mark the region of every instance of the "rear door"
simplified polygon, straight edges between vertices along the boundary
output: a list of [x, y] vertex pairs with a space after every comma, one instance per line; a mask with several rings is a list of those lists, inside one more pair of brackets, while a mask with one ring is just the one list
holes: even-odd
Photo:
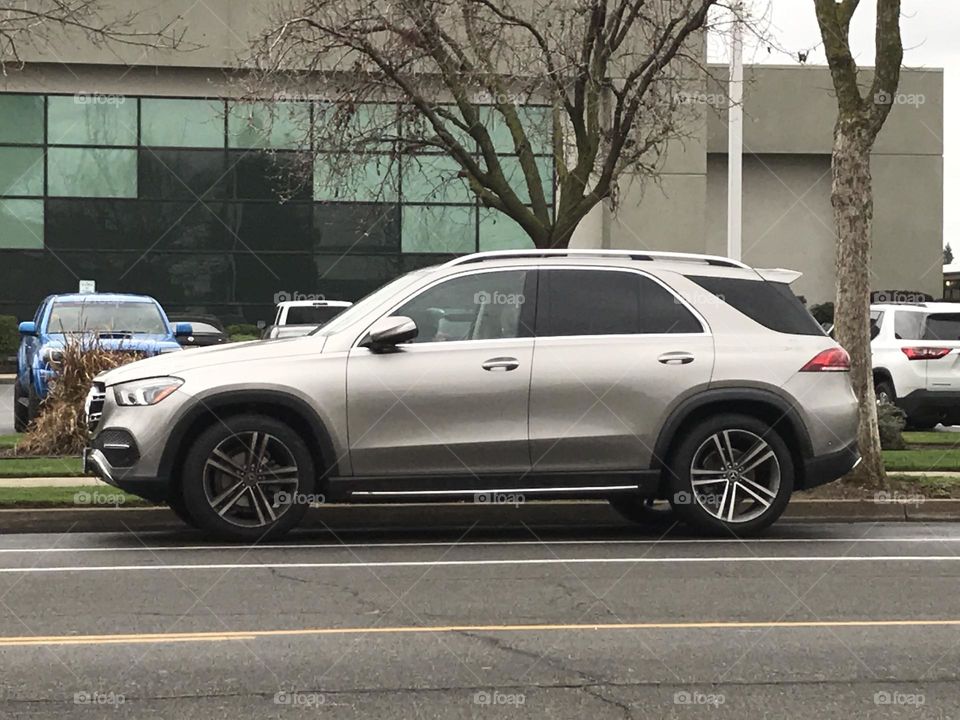
[[681, 392], [710, 383], [714, 354], [713, 340], [704, 321], [683, 301], [657, 279], [630, 269], [559, 267], [541, 269], [537, 308], [536, 337], [530, 399], [530, 440], [534, 472], [632, 470], [649, 468], [659, 428], [668, 408]]

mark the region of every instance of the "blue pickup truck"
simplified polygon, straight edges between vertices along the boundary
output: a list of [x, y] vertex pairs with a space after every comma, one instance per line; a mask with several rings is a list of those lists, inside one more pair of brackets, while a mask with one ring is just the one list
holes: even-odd
[[14, 392], [14, 423], [16, 431], [22, 432], [38, 413], [40, 403], [47, 395], [50, 380], [56, 375], [56, 366], [68, 337], [95, 338], [102, 348], [137, 353], [148, 356], [181, 350], [177, 337], [191, 335], [192, 329], [189, 323], [180, 323], [173, 328], [159, 303], [150, 296], [126, 294], [93, 293], [89, 294], [65, 294], [48, 296], [40, 305], [33, 320], [19, 324], [21, 340], [17, 358], [17, 375]]

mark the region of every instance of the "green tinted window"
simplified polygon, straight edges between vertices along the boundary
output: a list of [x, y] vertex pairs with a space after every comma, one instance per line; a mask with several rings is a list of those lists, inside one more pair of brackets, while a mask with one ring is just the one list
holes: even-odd
[[43, 144], [43, 95], [33, 95], [5, 94], [0, 93], [0, 143], [33, 144]]
[[413, 155], [403, 157], [403, 201], [410, 202], [448, 203], [466, 204], [472, 202], [474, 197], [466, 181], [458, 176], [461, 170], [460, 165], [453, 159], [446, 155]]
[[52, 145], [63, 144], [96, 145], [121, 145], [132, 146], [137, 144], [137, 100], [120, 96], [74, 95], [70, 96], [51, 96], [48, 100], [48, 143]]
[[479, 251], [486, 251], [513, 249], [527, 249], [533, 247], [532, 239], [514, 220], [502, 212], [485, 208], [479, 210]]
[[[508, 182], [524, 204], [529, 204], [531, 200], [527, 182], [518, 158], [508, 156], [498, 158], [503, 172]], [[536, 163], [547, 204], [552, 206], [553, 200], [553, 164], [551, 158], [537, 158]]]
[[141, 144], [156, 146], [193, 147], [223, 147], [225, 134], [224, 104], [220, 101], [168, 99], [145, 99], [141, 99]]
[[260, 102], [231, 102], [229, 108], [229, 147], [244, 148], [262, 148], [295, 149], [305, 146], [310, 123], [309, 114], [309, 105], [305, 103], [287, 102], [268, 103]]
[[43, 148], [11, 147], [0, 147], [0, 195], [28, 195], [43, 196]]
[[350, 107], [328, 103], [318, 103], [315, 107], [315, 121], [318, 146], [350, 147], [361, 152], [390, 152], [393, 147], [393, 139], [397, 134], [397, 113], [395, 105], [366, 103]]
[[20, 249], [43, 248], [43, 200], [6, 199], [0, 201], [0, 248], [9, 249]]
[[48, 153], [48, 195], [55, 196], [113, 197], [137, 197], [137, 150], [86, 148], [49, 148]]
[[404, 253], [472, 253], [476, 247], [476, 208], [469, 206], [465, 207], [451, 206], [402, 206], [401, 248]]
[[320, 154], [314, 158], [314, 200], [323, 201], [395, 202], [398, 195], [398, 172], [396, 159], [386, 155], [377, 155], [363, 156], [352, 154]]
[[[521, 106], [516, 108], [520, 123], [534, 153], [540, 155], [552, 154], [552, 114], [550, 108], [540, 107]], [[493, 107], [481, 108], [481, 119], [492, 139], [498, 153], [512, 154], [516, 152], [511, 132], [503, 115]]]

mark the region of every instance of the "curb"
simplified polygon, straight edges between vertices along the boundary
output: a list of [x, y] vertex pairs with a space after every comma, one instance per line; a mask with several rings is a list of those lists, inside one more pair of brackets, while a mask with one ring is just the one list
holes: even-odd
[[[334, 505], [310, 509], [299, 531], [311, 533], [401, 533], [418, 534], [472, 530], [481, 532], [532, 537], [530, 528], [555, 533], [581, 529], [596, 535], [606, 533], [613, 537], [626, 533], [633, 535], [638, 531], [658, 534], [658, 528], [645, 528], [623, 521], [605, 502], [589, 501], [530, 502], [522, 506], [480, 506], [470, 503], [380, 505], [376, 504]], [[16, 508], [0, 510], [0, 534], [32, 533], [145, 532], [165, 531], [180, 534], [197, 534], [165, 507], [111, 508]], [[794, 500], [778, 523], [947, 522], [960, 521], [960, 500], [928, 500], [919, 504], [883, 504], [862, 500]], [[429, 524], [424, 523], [425, 510], [430, 516]]]

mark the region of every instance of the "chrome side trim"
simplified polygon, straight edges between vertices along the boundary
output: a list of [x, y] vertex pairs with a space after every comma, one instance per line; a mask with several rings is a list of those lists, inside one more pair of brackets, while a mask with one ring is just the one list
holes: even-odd
[[351, 496], [433, 496], [476, 495], [496, 493], [526, 493], [530, 494], [619, 490], [638, 490], [639, 485], [626, 485], [594, 486], [568, 487], [564, 486], [560, 487], [500, 488], [484, 488], [453, 490], [426, 490], [404, 491], [357, 491], [351, 492]]

